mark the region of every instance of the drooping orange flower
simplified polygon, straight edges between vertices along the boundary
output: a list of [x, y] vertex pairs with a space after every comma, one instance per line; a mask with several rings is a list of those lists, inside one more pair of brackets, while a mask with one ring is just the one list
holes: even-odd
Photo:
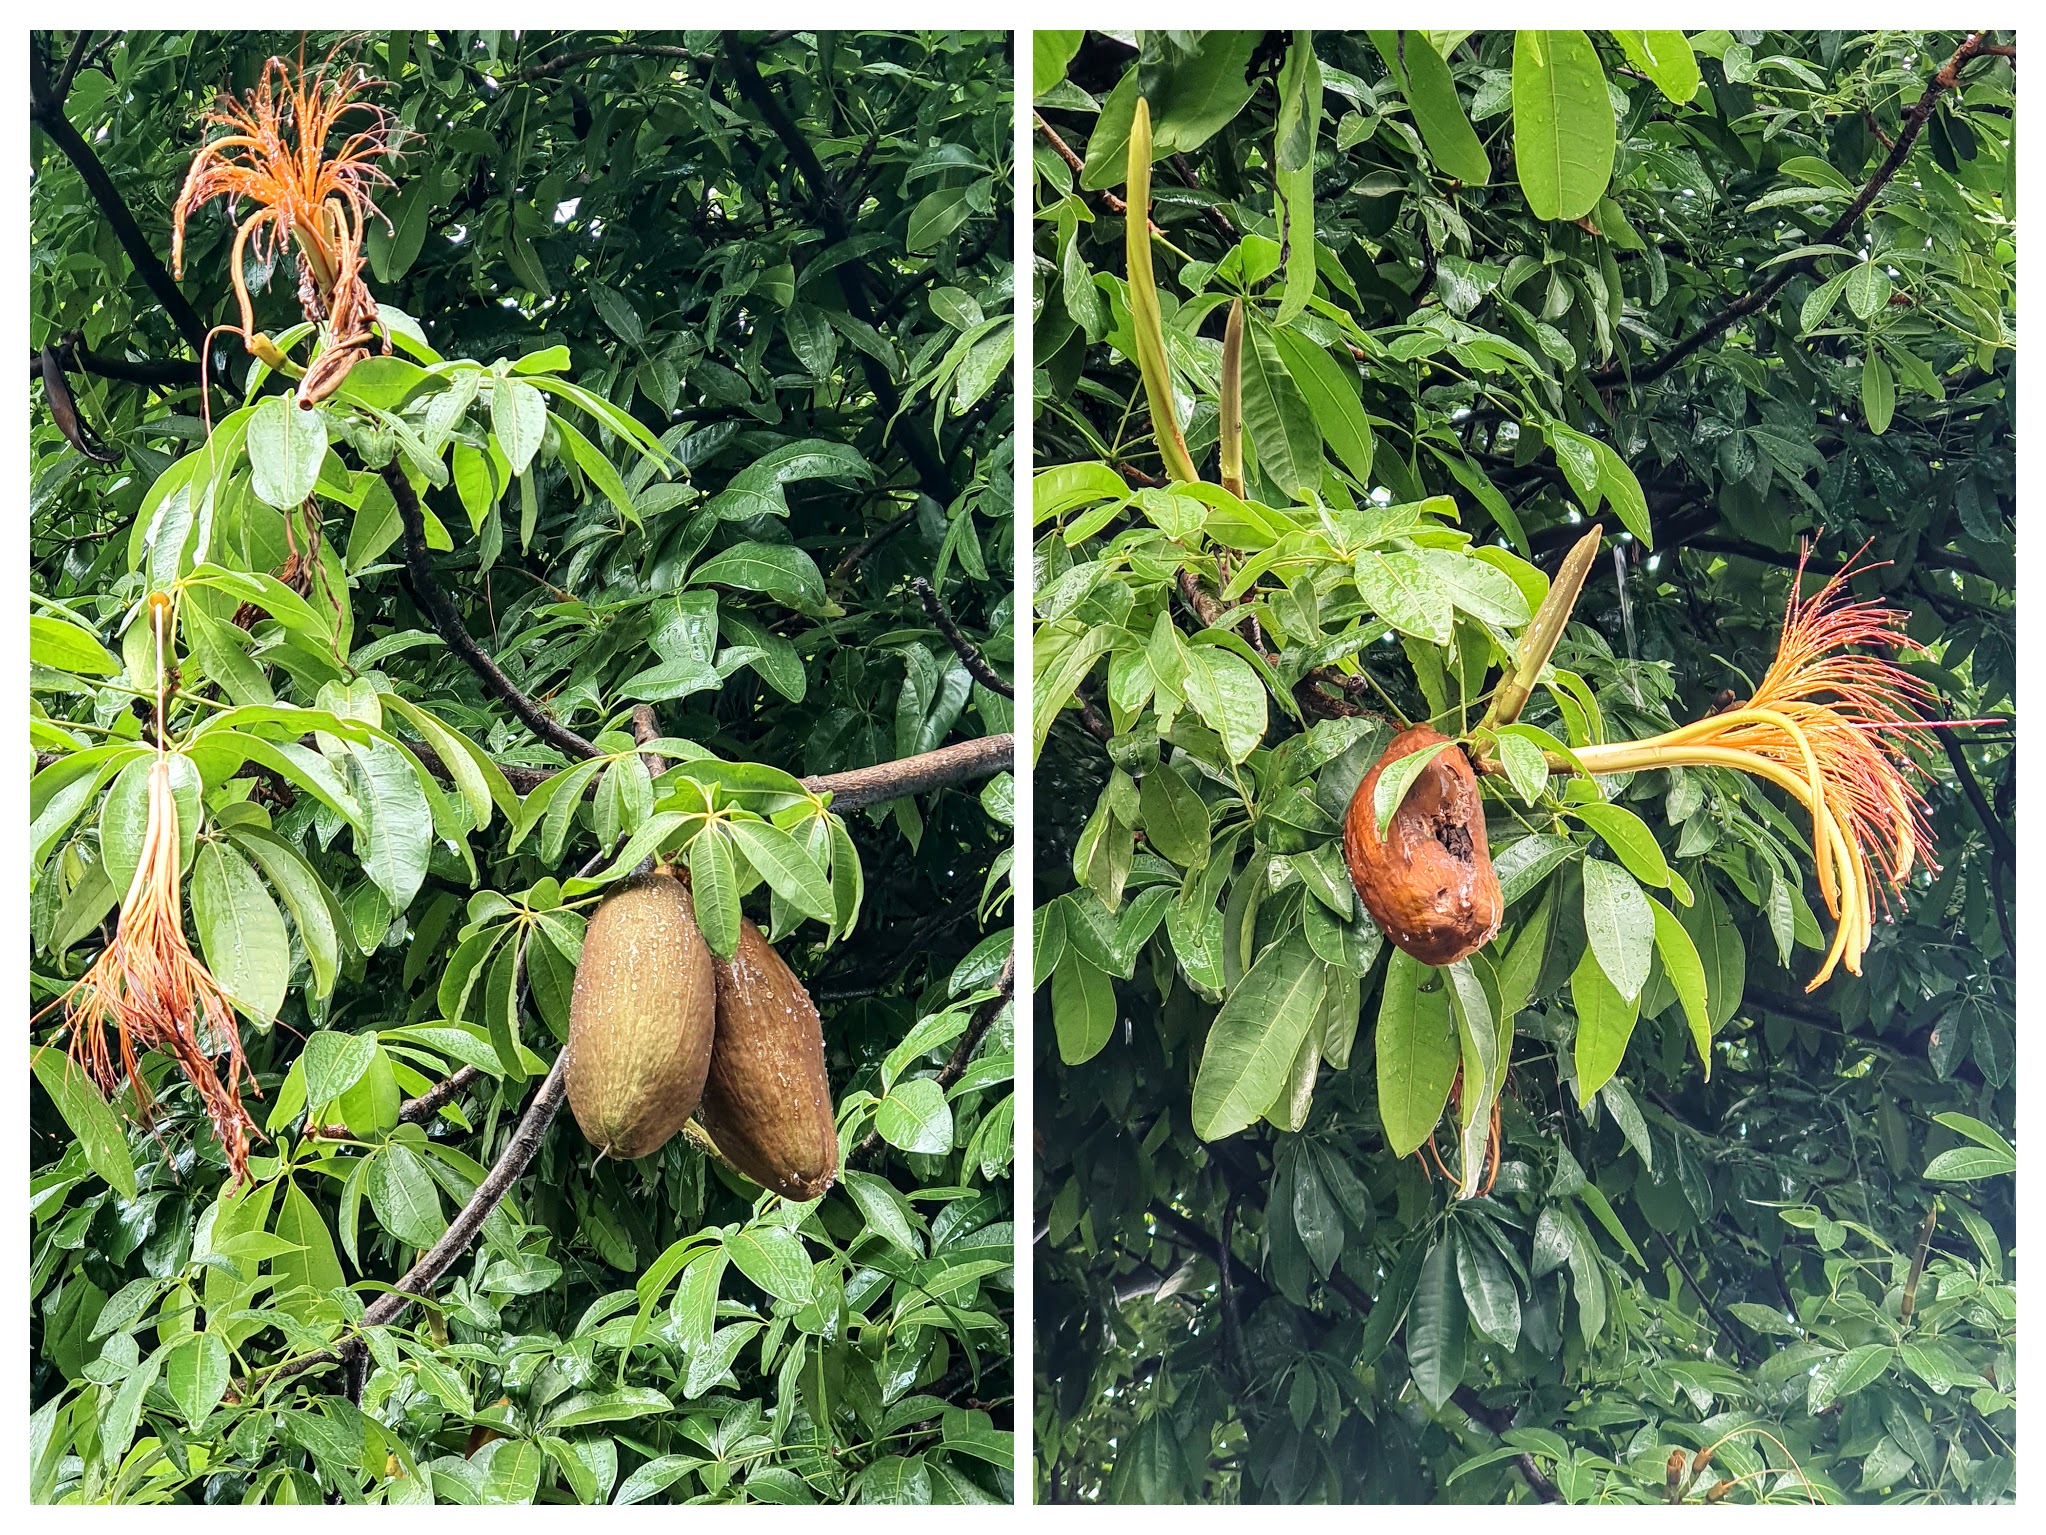
[[[59, 998], [71, 1033], [69, 1053], [110, 1097], [124, 1077], [133, 1084], [139, 1117], [147, 1124], [153, 1107], [138, 1058], [141, 1051], [156, 1050], [170, 1057], [198, 1093], [228, 1158], [233, 1183], [244, 1179], [253, 1123], [241, 1101], [240, 1086], [248, 1073], [229, 995], [190, 947], [183, 926], [180, 820], [173, 788], [170, 753], [161, 747], [149, 770], [145, 829], [141, 856], [119, 912], [115, 939], [86, 973]], [[157, 628], [159, 656], [168, 646], [170, 600], [159, 592], [150, 598], [150, 620]], [[212, 1062], [215, 1056], [225, 1056], [225, 1081]], [[158, 720], [165, 690], [160, 667]], [[118, 1047], [109, 1047], [108, 1026], [116, 1032]]]
[[1581, 747], [1574, 756], [1593, 775], [1674, 766], [1729, 767], [1761, 777], [1790, 793], [1812, 816], [1814, 857], [1821, 894], [1837, 924], [1833, 941], [1808, 991], [1824, 983], [1842, 960], [1855, 975], [1872, 935], [1878, 876], [1893, 890], [1900, 890], [1916, 864], [1934, 867], [1933, 841], [1918, 780], [1925, 774], [1904, 748], [1911, 732], [1985, 722], [1928, 720], [1922, 716], [1935, 695], [1887, 655], [1869, 654], [1859, 646], [1890, 652], [1921, 649], [1905, 634], [1903, 613], [1850, 595], [1846, 582], [1862, 569], [1852, 559], [1809, 599], [1801, 595], [1802, 556], [1776, 657], [1750, 701], [1646, 740]]
[[[365, 345], [377, 312], [361, 276], [361, 251], [368, 218], [381, 215], [372, 192], [393, 182], [379, 162], [394, 151], [392, 121], [384, 108], [359, 98], [373, 83], [357, 68], [336, 69], [331, 58], [319, 68], [296, 75], [285, 61], [272, 57], [242, 102], [224, 95], [204, 117], [206, 125], [228, 130], [206, 144], [195, 157], [173, 212], [173, 272], [181, 278], [184, 229], [190, 214], [217, 196], [256, 205], [238, 225], [231, 255], [231, 278], [240, 309], [240, 334], [250, 349], [275, 365], [274, 349], [256, 330], [243, 266], [251, 249], [259, 261], [274, 262], [288, 244], [297, 250], [300, 300], [308, 321], [331, 323], [327, 394]], [[359, 125], [342, 127], [353, 113]]]

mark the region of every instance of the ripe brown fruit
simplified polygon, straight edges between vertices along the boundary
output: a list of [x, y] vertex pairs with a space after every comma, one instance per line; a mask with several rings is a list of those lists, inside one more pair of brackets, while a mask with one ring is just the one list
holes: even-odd
[[604, 899], [588, 924], [572, 992], [566, 1092], [577, 1123], [591, 1143], [613, 1159], [645, 1157], [667, 1142], [698, 1109], [708, 1069], [715, 1023], [715, 983], [710, 952], [695, 922], [690, 891], [673, 873], [657, 872], [626, 880]]
[[716, 1032], [699, 1120], [725, 1158], [749, 1178], [793, 1201], [814, 1199], [830, 1188], [838, 1173], [839, 1151], [818, 1011], [804, 987], [752, 922], [742, 918], [739, 941], [732, 960], [712, 959], [716, 982]]
[[1470, 955], [1496, 934], [1504, 910], [1501, 890], [1489, 857], [1484, 815], [1474, 774], [1464, 754], [1454, 746], [1440, 752], [1421, 773], [1394, 814], [1385, 840], [1378, 838], [1373, 796], [1381, 774], [1394, 761], [1446, 739], [1424, 724], [1399, 733], [1359, 785], [1347, 810], [1344, 829], [1345, 858], [1355, 887], [1365, 907], [1392, 943], [1425, 964], [1444, 966]]

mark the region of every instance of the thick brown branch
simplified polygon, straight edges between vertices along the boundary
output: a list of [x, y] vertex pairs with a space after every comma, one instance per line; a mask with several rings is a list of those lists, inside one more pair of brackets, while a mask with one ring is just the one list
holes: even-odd
[[[563, 1049], [527, 1108], [503, 1152], [439, 1240], [424, 1252], [391, 1289], [367, 1307], [361, 1324], [364, 1328], [390, 1324], [431, 1288], [469, 1246], [490, 1214], [534, 1159], [565, 1097], [565, 1068], [569, 1053]], [[367, 1350], [359, 1335], [344, 1340], [333, 1349], [289, 1361], [266, 1376], [265, 1385], [312, 1370], [344, 1364], [354, 1373]]]
[[94, 150], [66, 117], [38, 47], [29, 48], [31, 119], [52, 141], [76, 169], [133, 266], [189, 345], [196, 351], [203, 346], [207, 328], [195, 309], [178, 288], [147, 237], [143, 234]]
[[482, 680], [487, 690], [504, 702], [537, 736], [570, 755], [588, 759], [603, 755], [587, 740], [559, 723], [520, 690], [474, 639], [435, 578], [426, 545], [422, 509], [400, 461], [395, 457], [380, 471], [401, 514], [405, 563], [412, 594], [442, 638]]
[[947, 746], [926, 753], [871, 767], [803, 778], [803, 785], [813, 793], [832, 793], [832, 810], [843, 812], [1014, 769], [1014, 735], [1001, 733]]
[[[52, 348], [67, 368], [117, 381], [156, 387], [192, 387], [201, 381], [197, 362], [110, 357], [92, 352], [81, 346], [75, 335], [62, 338]], [[42, 377], [40, 352], [32, 349], [30, 376], [33, 381]]]
[[931, 620], [954, 651], [969, 674], [984, 686], [1004, 697], [1014, 698], [1014, 686], [994, 671], [976, 647], [968, 640], [930, 582], [920, 576], [912, 578], [911, 584]]
[[[1934, 74], [1918, 101], [1907, 111], [1899, 132], [1879, 168], [1832, 225], [1812, 242], [1818, 246], [1837, 245], [1850, 233], [1886, 185], [1898, 174], [1943, 93], [1956, 88], [1960, 69], [1984, 50], [1986, 31], [1970, 34], [1941, 69]], [[1817, 257], [1807, 257], [1783, 263], [1759, 286], [1736, 298], [1658, 359], [1632, 374], [1631, 381], [1637, 387], [1654, 382], [1744, 317], [1760, 310], [1796, 276], [1814, 270]], [[1589, 383], [1602, 388], [1627, 378], [1627, 371], [1617, 364], [1590, 375]]]

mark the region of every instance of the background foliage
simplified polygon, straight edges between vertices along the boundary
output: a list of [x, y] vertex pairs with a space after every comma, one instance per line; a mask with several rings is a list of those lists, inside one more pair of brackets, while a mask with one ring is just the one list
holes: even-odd
[[[242, 1022], [260, 1099], [252, 1186], [235, 1192], [196, 1098], [148, 1058], [161, 1109], [144, 1132], [41, 1052], [31, 1121], [33, 1494], [63, 1501], [985, 1501], [1009, 1495], [1011, 1031], [997, 982], [1009, 945], [1007, 699], [972, 679], [905, 582], [925, 576], [997, 667], [1010, 665], [1010, 67], [998, 35], [419, 32], [357, 37], [216, 33], [42, 34], [33, 41], [32, 344], [32, 573], [36, 644], [32, 1008], [46, 1003], [107, 943], [118, 889], [105, 870], [134, 828], [87, 753], [141, 740], [147, 625], [121, 626], [146, 590], [177, 585], [186, 641], [168, 727], [204, 780], [188, 897], [201, 952], [268, 1023]], [[646, 1162], [597, 1165], [566, 1115], [430, 1303], [372, 1335], [363, 1376], [273, 1369], [341, 1337], [475, 1189], [557, 1049], [591, 871], [630, 865], [713, 788], [741, 826], [722, 844], [725, 876], [819, 1000], [851, 1169], [820, 1204], [789, 1208], [677, 1140]], [[222, 206], [193, 219], [181, 287], [165, 275], [170, 210], [215, 92], [246, 89], [270, 54], [316, 63], [334, 49], [385, 83], [373, 94], [408, 130], [367, 258], [398, 353], [361, 364], [319, 417], [334, 451], [306, 446], [298, 414], [230, 335], [213, 345], [218, 457], [205, 453], [195, 361], [204, 326], [233, 314]], [[582, 768], [524, 728], [440, 642], [404, 570], [388, 460], [422, 497], [434, 577], [515, 684], [602, 753]], [[982, 738], [998, 750], [930, 792], [791, 824], [802, 775], [839, 773]], [[284, 339], [299, 317], [292, 272], [256, 273], [258, 325]], [[650, 706], [670, 775], [651, 778], [629, 732], [632, 706]], [[436, 1110], [410, 1100], [461, 1066], [470, 1085]], [[281, 584], [288, 526], [318, 567]], [[293, 508], [317, 474], [318, 526]]]
[[[2013, 1486], [2013, 593], [2014, 59], [1992, 50], [1940, 85], [1958, 33], [1065, 33], [1036, 37], [1036, 259], [1038, 860], [1037, 1479], [1050, 1500], [2001, 1500]], [[1800, 822], [1735, 773], [1655, 771], [1605, 783], [1614, 806], [1587, 807], [1557, 778], [1531, 803], [1488, 779], [1491, 843], [1510, 897], [1505, 930], [1464, 977], [1455, 1016], [1507, 1015], [1502, 1165], [1488, 1196], [1465, 1202], [1387, 1139], [1426, 1134], [1458, 1060], [1417, 1057], [1415, 1017], [1452, 1007], [1352, 906], [1334, 835], [1353, 786], [1384, 744], [1388, 710], [1456, 732], [1561, 554], [1595, 515], [1619, 545], [1596, 569], [1530, 721], [1567, 740], [1638, 738], [1747, 692], [1770, 660], [1803, 539], [1820, 571], [1871, 545], [1856, 591], [1904, 608], [1948, 717], [2003, 719], [1924, 744], [1938, 859], [1879, 926], [1864, 972], [1804, 995], [1819, 941]], [[1244, 293], [1248, 498], [1160, 481], [1123, 276], [1125, 144], [1137, 92], [1152, 106], [1154, 250], [1179, 426], [1212, 477], [1223, 311]], [[1581, 890], [1597, 867], [1602, 886], [1654, 883], [1709, 968], [1710, 1080], [1658, 954], [1616, 1079], [1580, 1105], [1572, 1056], [1615, 931]], [[1277, 649], [1269, 658], [1200, 609], [1227, 583]], [[1260, 553], [1304, 527], [1276, 574]]]

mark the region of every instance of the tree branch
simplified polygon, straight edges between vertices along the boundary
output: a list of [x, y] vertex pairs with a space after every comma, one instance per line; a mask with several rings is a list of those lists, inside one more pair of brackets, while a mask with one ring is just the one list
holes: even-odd
[[483, 1075], [477, 1067], [465, 1065], [417, 1097], [403, 1101], [398, 1112], [399, 1122], [424, 1124], [430, 1121], [440, 1109]]
[[[67, 335], [51, 346], [67, 368], [113, 380], [155, 387], [196, 387], [201, 381], [198, 363], [189, 361], [117, 358], [91, 352], [82, 346], [75, 335]], [[32, 350], [30, 376], [33, 381], [42, 376], [40, 351]]]
[[707, 62], [709, 56], [687, 48], [670, 45], [622, 43], [600, 46], [561, 55], [536, 63], [494, 82], [501, 88], [556, 76], [577, 65], [610, 56], [641, 56], [672, 59], [687, 63]]
[[950, 745], [925, 753], [870, 767], [803, 778], [803, 785], [813, 793], [832, 793], [832, 810], [843, 812], [1014, 769], [1014, 735], [1002, 733]]
[[968, 673], [984, 686], [1006, 698], [1015, 698], [1014, 686], [992, 669], [980, 652], [966, 637], [930, 582], [920, 576], [911, 578], [911, 587], [918, 595], [927, 614], [959, 658]]
[[148, 239], [144, 236], [96, 153], [63, 113], [61, 99], [50, 79], [39, 47], [29, 47], [31, 122], [45, 133], [77, 171], [135, 269], [194, 352], [202, 349], [208, 328], [170, 276]]
[[[996, 993], [975, 1010], [964, 1033], [936, 1079], [940, 1089], [948, 1088], [962, 1076], [974, 1053], [1002, 1010], [1012, 1002], [1014, 987], [1014, 953], [1013, 945], [998, 976]], [[871, 1128], [846, 1157], [846, 1166], [855, 1167], [867, 1161], [882, 1143], [878, 1128]]]
[[[1983, 51], [1988, 33], [1978, 32], [1969, 35], [1942, 68], [1934, 74], [1918, 101], [1907, 111], [1901, 128], [1879, 168], [1834, 223], [1812, 243], [1819, 245], [1839, 244], [1871, 206], [1884, 187], [1898, 174], [1942, 94], [1957, 87], [1960, 68]], [[1731, 302], [1655, 361], [1631, 375], [1632, 386], [1640, 387], [1654, 382], [1741, 319], [1761, 309], [1796, 276], [1816, 269], [1817, 257], [1806, 257], [1783, 263], [1764, 283]], [[1589, 375], [1589, 383], [1601, 388], [1630, 378], [1625, 367], [1617, 364]]]
[[[833, 178], [820, 161], [813, 146], [758, 72], [750, 50], [736, 31], [720, 34], [738, 91], [781, 142], [809, 190], [811, 204], [832, 246], [851, 240], [853, 232]], [[928, 494], [946, 505], [956, 490], [929, 431], [918, 418], [904, 416], [898, 423], [902, 444]], [[867, 287], [865, 262], [856, 258], [838, 263], [832, 270], [852, 316], [871, 327], [875, 317]], [[889, 369], [865, 352], [859, 351], [860, 364], [885, 419], [895, 420], [901, 413], [901, 397]]]
[[397, 456], [381, 469], [381, 476], [390, 489], [401, 516], [406, 570], [413, 596], [444, 641], [477, 673], [488, 691], [502, 700], [537, 736], [570, 755], [588, 759], [603, 755], [591, 743], [555, 720], [519, 689], [469, 634], [465, 624], [435, 579], [425, 541], [425, 530], [420, 503]]

